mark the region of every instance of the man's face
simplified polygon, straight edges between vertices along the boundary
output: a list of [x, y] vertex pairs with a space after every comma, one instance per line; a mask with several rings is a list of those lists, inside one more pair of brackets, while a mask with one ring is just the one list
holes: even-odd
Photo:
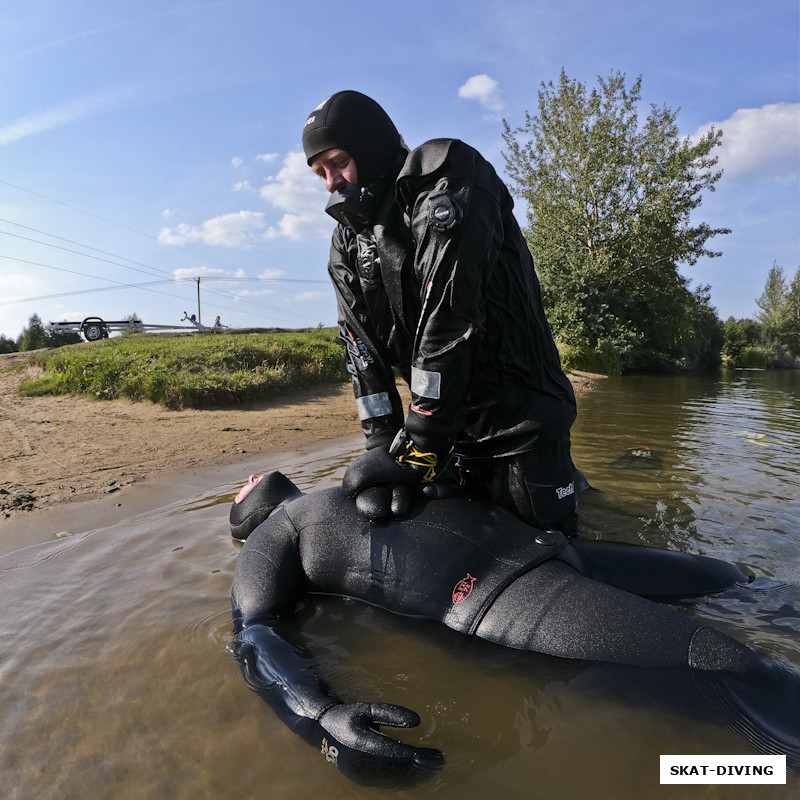
[[250, 475], [248, 481], [239, 491], [234, 499], [234, 502], [238, 503], [242, 501], [247, 497], [254, 487], [264, 477], [263, 473], [262, 475]]
[[358, 180], [356, 165], [350, 154], [340, 148], [335, 148], [324, 151], [314, 158], [311, 164], [311, 168], [315, 174], [323, 180], [326, 190], [331, 193], [341, 189], [346, 183], [357, 184]]

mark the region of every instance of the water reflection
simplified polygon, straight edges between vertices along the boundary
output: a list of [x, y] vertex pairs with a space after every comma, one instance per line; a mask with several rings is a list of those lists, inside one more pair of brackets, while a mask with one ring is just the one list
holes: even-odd
[[[4, 796], [20, 800], [99, 797], [129, 798], [308, 797], [374, 797], [374, 791], [349, 783], [279, 722], [247, 688], [226, 648], [230, 641], [229, 591], [238, 549], [229, 541], [226, 509], [239, 484], [225, 486], [134, 521], [13, 553], [0, 559], [0, 727], [3, 743], [0, 760]], [[747, 745], [731, 733], [666, 704], [636, 703], [635, 686], [612, 673], [472, 642], [438, 626], [401, 619], [343, 600], [308, 605], [302, 615], [303, 636], [321, 657], [324, 676], [340, 693], [401, 703], [420, 712], [423, 726], [400, 736], [444, 749], [448, 766], [424, 785], [392, 792], [400, 797], [530, 796], [533, 783], [543, 796], [617, 798], [651, 797], [660, 753], [748, 753]], [[800, 395], [795, 374], [738, 373], [717, 379], [639, 377], [605, 381], [596, 392], [581, 397], [574, 437], [575, 460], [595, 487], [581, 506], [585, 535], [702, 552], [742, 564], [757, 577], [750, 589], [704, 600], [687, 608], [751, 645], [800, 667], [798, 521], [800, 509]], [[304, 490], [334, 485], [357, 446], [345, 453], [306, 458], [289, 465], [265, 462], [263, 468], [281, 468]], [[631, 447], [649, 446], [661, 461], [653, 466], [614, 464]], [[792, 777], [789, 786], [759, 787], [758, 797], [800, 796], [800, 783]], [[656, 790], [665, 798], [703, 797], [704, 792], [665, 786]], [[730, 786], [725, 798], [752, 797], [752, 787]]]

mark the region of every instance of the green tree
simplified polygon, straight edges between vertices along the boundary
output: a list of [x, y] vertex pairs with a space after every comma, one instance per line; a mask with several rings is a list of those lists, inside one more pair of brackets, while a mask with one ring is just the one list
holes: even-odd
[[761, 326], [764, 343], [777, 348], [786, 311], [787, 295], [787, 285], [782, 267], [774, 263], [769, 271], [762, 294], [755, 302], [760, 310], [756, 316]]
[[795, 273], [788, 290], [786, 299], [785, 314], [782, 331], [782, 337], [790, 352], [796, 357], [800, 357], [800, 266]]
[[652, 106], [643, 124], [639, 125], [640, 77], [627, 89], [624, 74], [613, 71], [607, 79], [598, 78], [598, 88], [588, 93], [584, 85], [568, 78], [562, 68], [558, 84], [544, 83], [538, 94], [538, 115], [525, 114], [525, 126], [513, 130], [504, 119], [505, 158], [514, 193], [527, 201], [526, 237], [537, 265], [550, 322], [558, 338], [568, 344], [597, 349], [611, 345], [622, 355], [624, 367], [644, 366], [643, 361], [680, 360], [693, 333], [688, 326], [697, 300], [678, 271], [679, 264], [693, 265], [701, 257], [721, 255], [705, 247], [710, 237], [730, 231], [691, 221], [692, 212], [700, 205], [703, 190], [712, 191], [721, 174], [711, 153], [720, 144], [722, 132], [713, 128], [696, 142], [679, 135], [672, 109]]
[[16, 352], [18, 348], [17, 347], [16, 342], [12, 339], [8, 338], [4, 335], [0, 334], [0, 353], [7, 353]]
[[752, 319], [736, 319], [731, 316], [724, 322], [724, 342], [722, 348], [722, 354], [726, 361], [732, 365], [737, 366], [742, 366], [741, 359], [746, 349], [759, 346], [762, 340], [761, 325]]
[[46, 330], [46, 342], [45, 346], [49, 348], [54, 348], [82, 342], [80, 334], [72, 331], [52, 330]]
[[691, 301], [687, 305], [687, 312], [690, 323], [690, 334], [684, 344], [685, 361], [683, 366], [692, 370], [709, 371], [717, 369], [721, 363], [721, 354], [725, 339], [725, 327], [710, 302], [710, 286], [704, 285], [697, 288], [691, 295]]
[[28, 351], [47, 347], [47, 335], [41, 320], [38, 314], [34, 314], [29, 318], [28, 325], [23, 330], [17, 340], [17, 347], [19, 351]]
[[773, 263], [766, 280], [763, 292], [755, 302], [760, 310], [757, 317], [762, 329], [763, 341], [768, 350], [771, 362], [775, 365], [785, 366], [791, 364], [795, 357], [800, 357], [800, 267], [789, 285], [782, 268]]

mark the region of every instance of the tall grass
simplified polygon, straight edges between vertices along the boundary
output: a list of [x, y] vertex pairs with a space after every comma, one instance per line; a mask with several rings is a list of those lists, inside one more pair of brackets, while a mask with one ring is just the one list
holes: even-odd
[[610, 348], [592, 350], [562, 343], [558, 343], [558, 349], [562, 367], [567, 372], [576, 370], [607, 375], [620, 375], [622, 371], [622, 365], [620, 357]]
[[72, 394], [104, 399], [123, 397], [136, 401], [150, 401], [171, 409], [220, 407], [269, 398], [317, 385], [342, 383], [347, 380], [344, 352], [334, 329], [320, 329], [307, 332], [291, 332], [176, 336], [145, 334], [127, 335], [97, 342], [66, 346], [33, 354], [30, 361], [41, 366], [46, 372], [45, 376], [21, 383], [17, 391], [23, 395]]

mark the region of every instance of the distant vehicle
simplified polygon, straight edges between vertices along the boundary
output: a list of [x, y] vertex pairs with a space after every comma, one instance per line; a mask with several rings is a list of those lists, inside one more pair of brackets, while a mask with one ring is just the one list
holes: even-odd
[[[142, 332], [150, 330], [188, 330], [190, 326], [170, 325], [155, 325], [145, 324], [140, 320], [128, 320], [106, 321], [99, 317], [93, 316], [85, 318], [81, 321], [69, 321], [51, 322], [45, 327], [49, 330], [56, 331], [65, 331], [78, 332], [87, 342], [92, 342], [109, 337], [110, 333], [125, 331]], [[195, 320], [194, 315], [190, 317], [184, 312], [184, 319], [192, 323], [192, 329], [202, 331], [207, 329]]]

